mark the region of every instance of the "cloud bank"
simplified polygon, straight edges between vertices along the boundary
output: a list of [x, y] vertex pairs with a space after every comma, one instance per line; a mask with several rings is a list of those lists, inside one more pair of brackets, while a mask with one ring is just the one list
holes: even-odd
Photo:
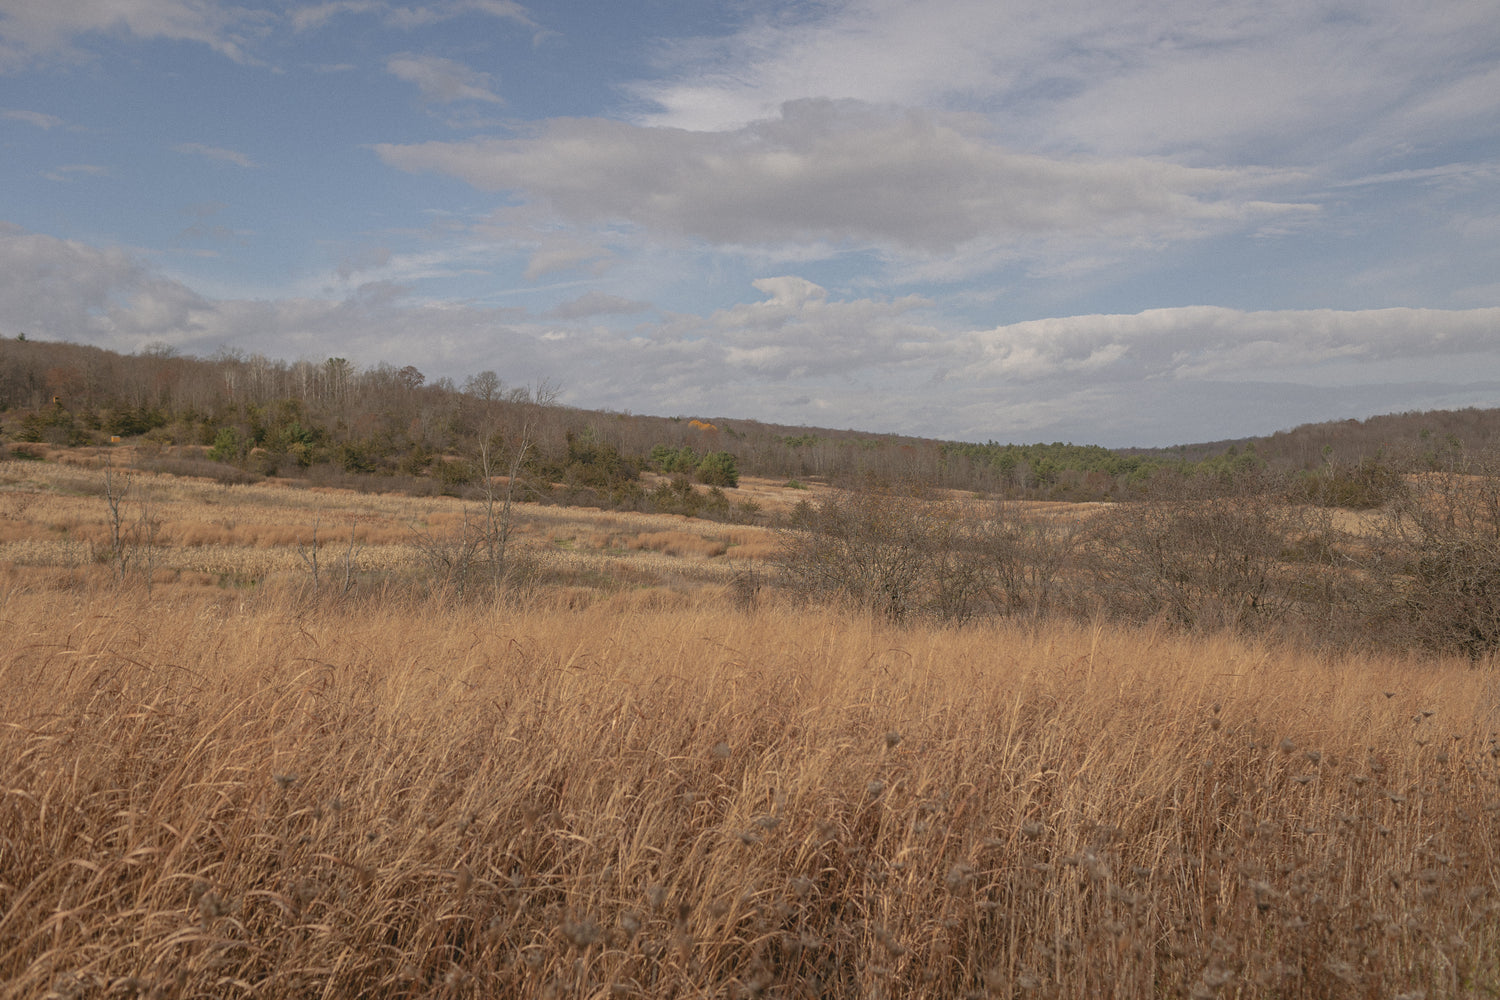
[[[1297, 422], [1425, 406], [1500, 404], [1500, 380], [1474, 381], [1475, 372], [1500, 372], [1500, 308], [1243, 311], [1214, 307], [1155, 309], [1134, 314], [1060, 317], [979, 330], [953, 326], [921, 296], [841, 298], [795, 274], [755, 280], [756, 300], [701, 314], [652, 312], [648, 303], [590, 293], [545, 312], [423, 302], [389, 281], [367, 282], [345, 295], [274, 300], [212, 299], [163, 274], [126, 249], [97, 247], [0, 226], [0, 316], [31, 336], [75, 340], [130, 352], [158, 340], [204, 355], [225, 345], [292, 359], [339, 355], [417, 364], [431, 375], [470, 375], [476, 358], [505, 357], [511, 378], [552, 378], [571, 402], [647, 412], [688, 412], [904, 431], [949, 438], [1058, 439], [1144, 445], [1273, 431]], [[422, 330], [423, 357], [411, 356], [411, 330]]]
[[1183, 236], [1282, 214], [1307, 212], [1310, 206], [1261, 200], [1252, 193], [1274, 181], [1263, 172], [1192, 168], [1146, 159], [1058, 159], [1010, 151], [965, 126], [965, 121], [922, 112], [807, 99], [786, 104], [776, 116], [726, 132], [696, 132], [598, 119], [559, 119], [517, 138], [375, 146], [381, 160], [399, 169], [451, 174], [484, 191], [514, 192], [570, 222], [589, 226], [625, 222], [655, 234], [727, 245], [826, 244], [872, 246], [934, 255], [980, 240], [1001, 241], [1066, 234], [1116, 238]]

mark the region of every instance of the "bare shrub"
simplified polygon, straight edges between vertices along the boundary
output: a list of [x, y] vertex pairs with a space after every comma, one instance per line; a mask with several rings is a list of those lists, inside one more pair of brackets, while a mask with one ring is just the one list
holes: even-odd
[[1441, 652], [1460, 652], [1476, 660], [1500, 648], [1500, 466], [1492, 459], [1456, 461], [1448, 470], [1415, 477], [1387, 505], [1379, 539], [1371, 553], [1367, 599], [1375, 605], [1367, 610], [1372, 619], [1395, 631], [1395, 641]]
[[314, 593], [320, 592], [326, 577], [338, 587], [337, 593], [339, 597], [346, 597], [351, 593], [357, 580], [359, 569], [358, 555], [362, 546], [357, 542], [356, 521], [351, 517], [348, 540], [335, 566], [330, 567], [320, 559], [321, 548], [318, 536], [321, 520], [321, 516], [314, 521], [309, 544], [296, 541], [296, 549], [308, 574], [311, 588]]
[[525, 494], [540, 495], [540, 490], [523, 476], [536, 448], [538, 424], [546, 408], [554, 404], [557, 391], [545, 385], [538, 389], [519, 428], [508, 436], [493, 423], [481, 435], [471, 468], [478, 479], [475, 508], [465, 505], [460, 528], [456, 535], [438, 533], [429, 527], [413, 526], [413, 532], [426, 574], [436, 592], [462, 598], [483, 594], [498, 596], [509, 587], [519, 592], [534, 586], [540, 570], [534, 557], [518, 559], [510, 546], [518, 521], [517, 508]]
[[136, 460], [135, 467], [142, 471], [184, 477], [193, 477], [210, 479], [222, 485], [242, 485], [259, 482], [264, 477], [234, 466], [194, 457], [177, 457], [166, 455], [143, 455]]
[[801, 501], [782, 536], [783, 548], [778, 560], [783, 580], [802, 593], [835, 597], [898, 621], [918, 612], [959, 624], [988, 614], [1040, 614], [1058, 605], [1064, 576], [1076, 553], [1077, 523], [1029, 516], [1019, 504], [931, 499], [910, 491], [867, 488], [826, 495], [816, 503]]
[[1316, 528], [1306, 508], [1289, 503], [1275, 481], [1239, 479], [1232, 483], [1188, 478], [1158, 488], [1148, 500], [1120, 504], [1093, 521], [1088, 531], [1089, 569], [1097, 601], [1111, 614], [1137, 621], [1159, 619], [1185, 628], [1246, 628], [1280, 621], [1294, 605], [1284, 555]]
[[1047, 517], [1028, 510], [1028, 505], [1011, 501], [999, 501], [976, 508], [981, 519], [975, 541], [985, 574], [988, 592], [996, 611], [1038, 617], [1051, 611], [1066, 610], [1077, 604], [1076, 588], [1067, 584], [1078, 560], [1083, 533], [1082, 522], [1071, 516]]
[[784, 579], [800, 593], [843, 600], [899, 622], [919, 607], [931, 570], [932, 553], [947, 529], [930, 505], [905, 493], [870, 488], [825, 495], [818, 503], [799, 502], [782, 536], [783, 550], [777, 561]]
[[131, 570], [139, 573], [149, 594], [154, 584], [154, 575], [160, 556], [159, 548], [162, 523], [149, 492], [137, 487], [129, 475], [117, 472], [112, 463], [104, 466], [103, 489], [102, 495], [106, 505], [106, 548], [96, 553], [96, 559], [110, 564], [117, 582], [123, 583]]

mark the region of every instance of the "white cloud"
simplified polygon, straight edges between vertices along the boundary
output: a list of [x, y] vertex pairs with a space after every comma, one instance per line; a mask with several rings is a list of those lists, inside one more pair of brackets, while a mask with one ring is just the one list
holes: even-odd
[[1020, 0], [999, 4], [983, 0], [836, 0], [769, 15], [763, 8], [730, 36], [665, 45], [659, 55], [658, 78], [636, 84], [632, 90], [648, 109], [642, 122], [700, 130], [729, 130], [766, 117], [786, 101], [812, 96], [986, 112], [1009, 141], [1035, 150], [1085, 151], [1107, 156], [1174, 155], [1199, 163], [1246, 162], [1301, 163], [1342, 156], [1354, 147], [1386, 154], [1400, 137], [1451, 140], [1493, 121], [1500, 104], [1493, 54], [1500, 41], [1500, 21], [1486, 4], [1465, 0], [1438, 0], [1420, 5], [1372, 4], [1345, 6], [1278, 0], [1205, 5], [1197, 0]]
[[[681, 411], [962, 438], [1061, 439], [1118, 444], [1161, 444], [1265, 433], [1300, 422], [1425, 407], [1500, 404], [1500, 383], [1475, 381], [1500, 369], [1500, 307], [1468, 310], [1244, 311], [1206, 306], [1151, 310], [1131, 315], [1064, 316], [975, 331], [936, 316], [933, 302], [919, 298], [844, 298], [795, 274], [756, 279], [760, 299], [701, 314], [663, 312], [624, 330], [597, 323], [597, 316], [627, 316], [642, 304], [599, 292], [587, 293], [538, 318], [519, 310], [420, 301], [387, 275], [412, 268], [381, 261], [374, 278], [338, 293], [278, 298], [211, 298], [156, 271], [130, 251], [61, 240], [0, 223], [0, 313], [8, 330], [132, 351], [158, 340], [203, 355], [227, 345], [289, 359], [337, 354], [366, 362], [416, 363], [431, 375], [464, 375], [489, 367], [518, 382], [546, 377], [562, 384], [570, 404], [651, 412]], [[421, 330], [420, 358], [413, 354], [412, 330]]]
[[387, 62], [387, 70], [399, 79], [417, 86], [425, 100], [438, 103], [450, 103], [460, 101], [475, 101], [503, 103], [502, 99], [491, 90], [491, 78], [489, 74], [474, 70], [454, 60], [428, 55], [402, 54], [391, 57]]
[[1493, 355], [1500, 366], [1500, 307], [1460, 310], [1413, 309], [1244, 311], [1208, 306], [1154, 309], [1131, 315], [1086, 315], [1026, 321], [972, 334], [962, 378], [979, 380], [996, 377], [1026, 381], [1084, 374], [1103, 379], [1239, 379], [1274, 376], [1290, 381], [1316, 380], [1316, 367], [1345, 362], [1369, 364], [1477, 354]]
[[342, 15], [376, 15], [388, 26], [407, 30], [448, 20], [468, 14], [478, 14], [497, 18], [540, 30], [523, 5], [506, 0], [452, 0], [446, 3], [405, 5], [378, 0], [335, 0], [331, 2], [298, 8], [290, 16], [295, 29], [302, 31], [320, 28], [333, 18]]
[[565, 237], [551, 236], [543, 239], [540, 245], [531, 254], [523, 275], [527, 281], [534, 281], [546, 275], [578, 269], [582, 269], [597, 275], [607, 268], [612, 256], [609, 250], [599, 245]]
[[244, 8], [210, 0], [55, 0], [46, 2], [23, 1], [0, 6], [0, 70], [15, 69], [51, 56], [74, 60], [82, 56], [73, 43], [81, 36], [98, 33], [201, 43], [236, 61], [248, 62], [244, 30], [259, 18]]
[[0, 312], [9, 326], [60, 339], [92, 340], [102, 331], [101, 316], [122, 291], [136, 287], [149, 278], [148, 272], [129, 254], [119, 249], [101, 249], [76, 241], [63, 240], [27, 231], [10, 223], [0, 222]]
[[788, 103], [778, 116], [730, 132], [710, 133], [643, 127], [601, 119], [553, 119], [521, 138], [376, 146], [383, 161], [404, 170], [449, 173], [487, 191], [519, 191], [576, 224], [628, 222], [656, 233], [731, 245], [831, 243], [946, 254], [973, 240], [1009, 240], [1062, 233], [1117, 237], [1186, 235], [1300, 208], [1246, 198], [1243, 191], [1269, 179], [1263, 172], [1197, 169], [1147, 159], [1098, 160], [1050, 158], [1011, 151], [974, 132], [965, 120], [814, 99]]
[[256, 166], [255, 162], [246, 154], [234, 150], [193, 142], [176, 144], [171, 148], [176, 152], [189, 155], [195, 155], [231, 164], [245, 168], [252, 168]]
[[59, 182], [69, 181], [79, 177], [98, 176], [106, 176], [110, 173], [109, 168], [102, 165], [92, 164], [71, 164], [60, 166], [43, 174], [47, 179]]
[[66, 123], [62, 119], [52, 115], [26, 110], [6, 109], [0, 111], [0, 118], [26, 123], [45, 130], [62, 126]]

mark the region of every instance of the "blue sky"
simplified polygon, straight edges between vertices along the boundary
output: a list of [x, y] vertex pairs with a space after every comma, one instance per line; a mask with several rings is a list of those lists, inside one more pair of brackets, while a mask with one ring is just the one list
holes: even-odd
[[212, 0], [0, 0], [0, 333], [85, 342], [129, 352], [162, 342], [185, 352], [414, 364], [432, 378], [495, 370], [510, 384], [549, 380], [574, 405], [651, 413], [738, 417], [967, 439], [1153, 445], [1269, 433], [1301, 422], [1425, 408], [1500, 404], [1500, 21], [1491, 2], [964, 0], [511, 2], [504, 0], [235, 3]]

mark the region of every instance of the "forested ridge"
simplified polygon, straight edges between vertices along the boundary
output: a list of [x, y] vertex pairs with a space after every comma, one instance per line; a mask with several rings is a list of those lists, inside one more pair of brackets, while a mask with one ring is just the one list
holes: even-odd
[[[712, 415], [652, 416], [557, 406], [553, 387], [510, 384], [490, 370], [463, 379], [429, 378], [415, 366], [363, 365], [341, 357], [290, 362], [228, 350], [203, 359], [161, 348], [128, 355], [73, 343], [0, 339], [0, 446], [18, 458], [31, 454], [25, 445], [81, 446], [133, 441], [163, 471], [193, 471], [227, 477], [282, 476], [357, 485], [374, 477], [383, 488], [459, 492], [479, 476], [481, 455], [512, 457], [525, 440], [524, 471], [554, 498], [633, 506], [644, 496], [639, 474], [646, 470], [711, 487], [733, 486], [740, 474], [789, 479], [817, 478], [836, 483], [895, 482], [1013, 497], [1084, 500], [1125, 499], [1163, 476], [1231, 476], [1272, 471], [1294, 479], [1310, 499], [1334, 505], [1371, 506], [1386, 478], [1409, 471], [1450, 467], [1457, 456], [1491, 450], [1500, 442], [1500, 408], [1408, 413], [1301, 426], [1265, 437], [1155, 449], [1114, 449], [1068, 443], [977, 443], [784, 425]], [[692, 495], [678, 482], [678, 500]]]

